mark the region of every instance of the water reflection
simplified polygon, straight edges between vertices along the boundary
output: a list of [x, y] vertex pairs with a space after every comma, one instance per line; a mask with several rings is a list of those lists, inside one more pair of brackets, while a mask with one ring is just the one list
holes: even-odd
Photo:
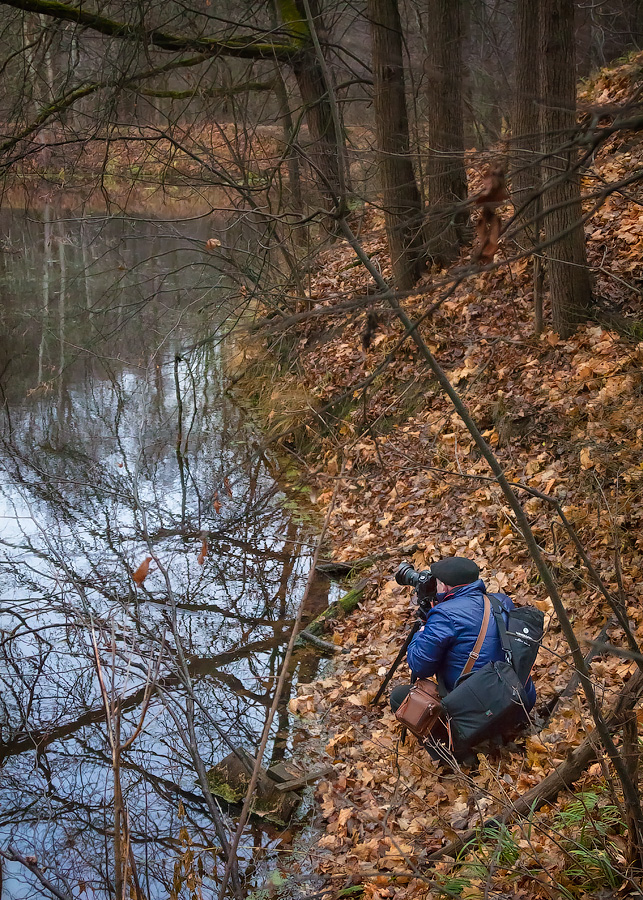
[[[175, 865], [185, 854], [186, 832], [199, 852], [197, 878], [211, 897], [221, 864], [212, 816], [197, 782], [198, 757], [208, 767], [236, 746], [255, 747], [263, 727], [293, 616], [308, 569], [311, 533], [282, 509], [273, 461], [261, 452], [259, 437], [223, 391], [226, 315], [232, 289], [219, 265], [201, 253], [205, 235], [191, 227], [187, 238], [176, 225], [119, 219], [64, 220], [46, 204], [39, 216], [3, 212], [0, 280], [4, 297], [0, 365], [4, 425], [0, 482], [0, 758], [0, 845], [33, 857], [63, 894], [105, 897], [119, 890], [118, 871], [141, 897], [191, 896], [185, 877], [177, 883]], [[37, 880], [24, 866], [11, 862], [5, 870], [4, 896], [18, 898], [41, 895]], [[151, 556], [149, 576], [138, 586], [131, 576]], [[284, 753], [284, 740], [273, 743], [274, 757]]]

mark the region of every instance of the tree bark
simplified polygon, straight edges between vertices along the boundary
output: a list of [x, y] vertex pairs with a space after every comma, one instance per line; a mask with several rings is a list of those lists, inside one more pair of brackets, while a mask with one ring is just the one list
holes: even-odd
[[[337, 140], [329, 94], [326, 88], [322, 66], [315, 50], [305, 10], [300, 0], [296, 0], [296, 5], [285, 0], [278, 0], [277, 4], [282, 21], [287, 28], [293, 32], [293, 37], [300, 42], [301, 49], [290, 61], [300, 92], [310, 139], [310, 158], [326, 207], [334, 210], [342, 196], [344, 180], [342, 176], [343, 154]], [[314, 18], [318, 21], [318, 13], [315, 5], [311, 3], [311, 11]]]
[[428, 73], [429, 110], [427, 133], [429, 145], [427, 170], [430, 211], [428, 252], [437, 262], [444, 263], [456, 258], [464, 238], [464, 226], [469, 218], [466, 209], [460, 207], [467, 195], [467, 183], [464, 162], [463, 106], [463, 74], [462, 43], [463, 31], [462, 0], [428, 0], [428, 15], [431, 31], [427, 63]]
[[[534, 55], [538, 50], [540, 33], [539, 16], [540, 5], [532, 0], [517, 0], [515, 8], [516, 56], [516, 66], [510, 166], [512, 200], [516, 213], [516, 225], [522, 220], [529, 220], [537, 213], [540, 185], [540, 174], [539, 99], [541, 91], [539, 66], [534, 64]], [[526, 241], [533, 242], [534, 235], [532, 227]]]
[[[510, 164], [511, 168], [511, 197], [514, 207], [516, 237], [519, 247], [530, 247], [539, 243], [541, 230], [539, 215], [541, 210], [540, 191], [541, 183], [540, 160], [540, 119], [539, 100], [541, 92], [540, 67], [534, 64], [534, 55], [538, 50], [540, 38], [540, 5], [529, 0], [517, 0], [515, 9], [516, 55], [516, 77], [514, 95]], [[538, 335], [543, 333], [543, 286], [545, 273], [540, 256], [533, 256], [531, 261], [534, 302], [534, 332]]]
[[295, 130], [285, 85], [280, 66], [276, 63], [275, 70], [274, 90], [279, 109], [280, 122], [282, 130], [282, 138], [288, 171], [288, 178], [290, 194], [290, 206], [298, 214], [303, 216], [303, 202], [298, 152], [293, 145], [295, 138]]
[[575, 169], [576, 151], [564, 147], [576, 126], [576, 80], [573, 0], [544, 0], [540, 3], [541, 23], [540, 59], [543, 103], [541, 114], [542, 150], [547, 156], [544, 163], [542, 199], [546, 240], [561, 236], [548, 250], [548, 271], [554, 329], [564, 338], [569, 336], [582, 321], [588, 318], [592, 305], [592, 291], [586, 253], [584, 230], [581, 222], [580, 177]]
[[309, 154], [315, 179], [318, 183], [327, 208], [333, 209], [341, 196], [341, 179], [339, 171], [340, 157], [334, 135], [333, 121], [322, 72], [313, 49], [303, 49], [292, 62], [292, 67], [298, 86], [305, 112], [305, 117], [310, 139]]
[[421, 272], [420, 250], [422, 235], [420, 197], [409, 152], [410, 143], [405, 91], [401, 25], [397, 0], [369, 0], [368, 5], [372, 44], [375, 121], [379, 176], [393, 277], [397, 290], [406, 290], [412, 288]]

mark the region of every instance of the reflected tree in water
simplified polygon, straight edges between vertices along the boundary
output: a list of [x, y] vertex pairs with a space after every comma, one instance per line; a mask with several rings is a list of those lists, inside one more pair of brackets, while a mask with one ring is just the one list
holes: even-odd
[[[204, 772], [236, 746], [254, 747], [266, 716], [308, 557], [292, 550], [308, 541], [309, 530], [283, 509], [275, 462], [262, 451], [244, 414], [221, 393], [224, 347], [218, 342], [199, 342], [195, 297], [209, 296], [204, 272], [190, 261], [190, 250], [160, 225], [135, 247], [139, 261], [113, 286], [111, 254], [130, 254], [127, 222], [101, 226], [91, 245], [96, 271], [87, 271], [88, 250], [83, 246], [93, 222], [59, 224], [48, 211], [41, 222], [21, 225], [34, 264], [27, 271], [11, 260], [2, 277], [16, 299], [8, 309], [9, 336], [6, 341], [5, 414], [12, 427], [5, 432], [1, 481], [0, 585], [2, 689], [0, 731], [3, 773], [0, 829], [8, 843], [54, 868], [58, 888], [86, 883], [98, 897], [131, 889], [149, 898], [170, 893], [183, 828], [200, 850], [203, 884], [215, 883], [230, 826], [208, 788]], [[284, 706], [272, 755], [282, 757], [289, 734]], [[139, 587], [130, 576], [148, 554], [153, 559], [149, 575]], [[181, 304], [172, 310], [162, 300], [174, 282]], [[8, 871], [13, 879], [34, 875], [14, 862]], [[203, 534], [207, 537], [208, 556], [198, 565]], [[222, 500], [219, 514], [212, 503], [216, 491]]]

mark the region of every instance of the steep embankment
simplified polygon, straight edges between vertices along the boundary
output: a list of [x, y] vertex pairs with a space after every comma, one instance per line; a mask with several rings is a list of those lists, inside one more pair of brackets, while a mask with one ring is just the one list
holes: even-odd
[[[401, 556], [397, 554], [367, 570], [371, 584], [359, 612], [337, 624], [331, 639], [348, 650], [326, 680], [302, 687], [290, 706], [313, 735], [327, 735], [326, 752], [335, 763], [335, 776], [318, 786], [319, 814], [326, 832], [319, 842], [318, 869], [342, 883], [364, 884], [364, 896], [407, 898], [453, 892], [479, 897], [484, 887], [518, 896], [580, 895], [604, 884], [618, 885], [626, 851], [619, 801], [599, 764], [592, 765], [577, 784], [583, 800], [573, 808], [568, 793], [553, 807], [476, 844], [465, 867], [452, 872], [452, 860], [429, 864], [426, 857], [462, 832], [511, 805], [577, 748], [593, 725], [579, 691], [562, 700], [542, 729], [491, 757], [481, 757], [478, 770], [440, 773], [410, 738], [403, 747], [389, 710], [368, 705], [412, 622], [407, 589], [396, 586], [390, 577]], [[343, 465], [339, 498], [330, 526], [335, 559], [350, 560], [417, 543], [413, 562], [420, 568], [433, 559], [454, 554], [476, 558], [489, 589], [502, 589], [546, 611], [549, 630], [534, 673], [541, 705], [563, 691], [573, 677], [569, 652], [509, 508], [460, 420], [408, 342], [399, 349], [400, 325], [383, 311], [367, 351], [361, 346], [366, 314], [357, 301], [374, 287], [346, 244], [339, 243], [320, 257], [318, 270], [310, 277], [310, 302], [317, 315], [286, 329], [294, 363], [274, 384], [270, 401], [280, 428], [301, 417], [302, 406], [318, 410], [286, 443], [306, 459], [320, 508], [324, 510]], [[440, 303], [423, 325], [423, 333], [512, 480], [558, 500], [609, 590], [622, 599], [637, 637], [643, 640], [643, 440], [643, 347], [633, 321], [618, 333], [592, 321], [566, 342], [550, 331], [534, 337], [530, 262], [523, 258], [490, 272], [470, 275], [453, 288], [452, 272], [429, 273], [404, 304], [416, 318]], [[611, 193], [586, 226], [597, 295], [627, 313], [640, 312], [643, 238], [640, 185]], [[529, 518], [585, 650], [611, 617], [610, 607], [585, 568], [555, 509], [543, 499], [522, 492]], [[600, 154], [586, 180], [587, 189], [619, 181], [642, 165], [643, 143], [639, 134], [617, 134]], [[638, 89], [643, 56], [600, 75], [582, 92], [584, 104], [621, 102]], [[627, 660], [607, 653], [594, 659], [591, 670], [601, 701], [608, 708], [635, 667]], [[370, 212], [362, 223], [362, 244], [387, 276], [383, 223]], [[614, 627], [601, 637], [624, 647], [623, 633]], [[505, 243], [497, 260], [510, 258], [518, 248]], [[334, 307], [352, 299], [357, 305], [336, 315]], [[396, 681], [408, 678], [402, 666]]]

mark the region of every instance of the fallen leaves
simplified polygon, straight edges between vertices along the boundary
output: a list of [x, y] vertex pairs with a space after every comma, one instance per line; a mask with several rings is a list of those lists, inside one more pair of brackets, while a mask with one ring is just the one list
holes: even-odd
[[501, 230], [501, 220], [496, 208], [510, 198], [506, 188], [504, 171], [501, 166], [497, 165], [490, 169], [483, 179], [483, 188], [471, 199], [474, 204], [481, 207], [480, 217], [476, 225], [476, 241], [473, 248], [472, 259], [483, 265], [493, 262], [496, 253], [498, 249]]
[[[390, 578], [402, 555], [394, 549], [416, 544], [413, 562], [420, 569], [444, 555], [474, 556], [489, 587], [509, 591], [517, 602], [534, 604], [548, 615], [548, 631], [534, 671], [540, 702], [565, 689], [573, 673], [550, 601], [535, 574], [521, 535], [468, 431], [407, 348], [370, 385], [365, 401], [360, 384], [381, 366], [402, 331], [395, 319], [382, 317], [366, 358], [360, 347], [365, 318], [359, 315], [319, 342], [319, 320], [301, 325], [295, 349], [298, 365], [274, 386], [300, 410], [302, 395], [313, 407], [337, 397], [349, 397], [346, 407], [315, 439], [306, 460], [315, 474], [316, 502], [321, 511], [327, 506], [342, 464], [345, 472], [329, 529], [335, 558], [351, 561], [389, 550], [369, 571], [373, 583], [357, 614], [337, 623], [328, 639], [344, 648], [333, 672], [320, 683], [301, 685], [289, 705], [333, 762], [336, 774], [316, 788], [317, 807], [327, 830], [320, 842], [320, 872], [363, 875], [364, 896], [425, 897], [426, 885], [389, 888], [388, 873], [422, 862], [451, 835], [493, 815], [538, 783], [583, 740], [590, 721], [581, 696], [560, 704], [548, 725], [518, 746], [480, 757], [478, 770], [461, 777], [439, 772], [410, 736], [402, 746], [395, 720], [384, 702], [374, 709], [369, 703], [414, 620], [408, 592]], [[538, 489], [560, 502], [607, 584], [615, 591], [614, 546], [618, 542], [628, 614], [643, 638], [643, 346], [591, 322], [566, 341], [549, 328], [537, 339], [533, 334], [531, 265], [523, 260], [494, 272], [479, 272], [458, 284], [430, 320], [430, 346], [462, 393], [511, 480]], [[636, 201], [615, 195], [590, 219], [588, 248], [596, 270], [597, 293], [620, 302], [643, 275], [643, 219]], [[582, 568], [564, 527], [551, 504], [518, 490], [540, 545], [556, 571], [559, 586], [584, 648], [599, 632], [610, 611]], [[349, 249], [338, 241], [309, 279], [309, 296], [318, 309], [370, 291], [368, 277], [352, 263]], [[546, 836], [552, 810], [534, 815], [529, 841], [518, 825], [510, 831], [523, 872], [546, 867], [549, 875], [564, 866], [564, 855]], [[485, 213], [478, 232], [479, 261], [489, 263], [497, 252], [499, 229], [494, 210], [508, 199], [500, 178], [489, 172], [472, 196]], [[631, 663], [608, 656], [596, 662], [591, 673], [606, 704], [630, 673]], [[643, 141], [627, 151], [601, 155], [596, 170], [608, 182], [617, 180], [643, 153]], [[370, 211], [363, 246], [388, 276], [383, 220]], [[420, 319], [445, 292], [427, 277], [404, 303]], [[518, 896], [546, 896], [546, 886], [532, 881], [526, 894], [499, 866], [492, 889]], [[444, 862], [431, 870], [447, 884], [452, 863]], [[480, 896], [480, 885], [472, 878], [460, 896]], [[603, 776], [599, 766], [585, 776], [590, 785]], [[409, 675], [402, 663], [394, 683], [402, 683]]]

